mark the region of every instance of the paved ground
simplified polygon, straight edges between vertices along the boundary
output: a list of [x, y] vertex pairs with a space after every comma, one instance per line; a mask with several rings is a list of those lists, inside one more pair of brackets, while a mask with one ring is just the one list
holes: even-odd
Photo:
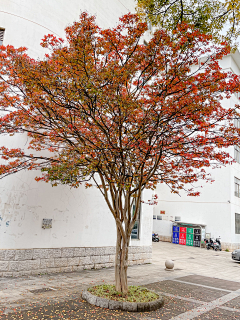
[[[164, 307], [154, 312], [140, 313], [131, 313], [116, 311], [112, 311], [91, 306], [81, 299], [81, 292], [92, 284], [107, 282], [114, 283], [114, 268], [108, 269], [83, 271], [78, 273], [70, 273], [20, 278], [0, 278], [0, 319], [108, 319], [121, 320], [125, 319], [132, 320], [140, 319], [147, 320], [162, 319], [166, 320], [195, 319], [240, 319], [240, 263], [232, 261], [230, 253], [210, 251], [202, 249], [160, 242], [153, 244], [153, 264], [129, 267], [129, 284], [143, 285], [160, 293], [166, 298]], [[167, 258], [174, 260], [175, 268], [173, 272], [165, 271], [164, 263]]]

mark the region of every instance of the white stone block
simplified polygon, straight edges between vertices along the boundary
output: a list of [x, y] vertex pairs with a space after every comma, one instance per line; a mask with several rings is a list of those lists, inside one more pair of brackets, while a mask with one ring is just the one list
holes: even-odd
[[57, 267], [67, 267], [68, 263], [67, 258], [55, 258], [54, 261], [54, 266]]
[[67, 256], [67, 258], [75, 256], [74, 255], [74, 248], [62, 248], [62, 250], [61, 257], [66, 258]]
[[74, 258], [68, 258], [68, 266], [78, 266], [79, 264], [79, 259], [81, 258], [77, 257], [72, 257]]

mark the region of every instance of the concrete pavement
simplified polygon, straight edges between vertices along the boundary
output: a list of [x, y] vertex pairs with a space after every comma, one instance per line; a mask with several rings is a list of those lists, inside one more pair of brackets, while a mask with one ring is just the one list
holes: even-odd
[[[152, 264], [131, 266], [128, 272], [129, 284], [144, 285], [164, 295], [166, 302], [164, 307], [158, 311], [141, 314], [112, 311], [90, 306], [81, 299], [81, 291], [92, 285], [106, 282], [114, 284], [114, 269], [88, 270], [79, 272], [25, 277], [21, 278], [0, 278], [0, 319], [105, 319], [194, 319], [240, 319], [240, 263], [232, 261], [231, 253], [215, 251], [160, 242], [161, 243], [153, 243], [153, 259]], [[174, 272], [166, 271], [164, 263], [167, 258], [174, 260], [175, 268]]]

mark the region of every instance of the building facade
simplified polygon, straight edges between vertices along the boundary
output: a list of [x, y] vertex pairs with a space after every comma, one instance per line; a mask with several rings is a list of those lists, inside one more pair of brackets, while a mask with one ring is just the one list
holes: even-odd
[[[114, 261], [116, 234], [115, 222], [100, 192], [95, 188], [85, 189], [83, 185], [76, 189], [71, 189], [66, 186], [60, 186], [53, 188], [48, 184], [41, 182], [37, 183], [34, 179], [36, 172], [19, 172], [0, 181], [0, 276], [9, 276], [78, 270], [113, 266]], [[0, 0], [0, 43], [17, 47], [23, 46], [29, 48], [28, 54], [35, 58], [43, 58], [44, 50], [39, 44], [45, 34], [53, 34], [64, 38], [64, 28], [78, 19], [81, 12], [86, 11], [96, 16], [97, 23], [103, 28], [116, 26], [119, 17], [135, 8], [134, 0], [105, 0], [101, 1], [93, 0], [71, 0], [67, 1], [51, 0], [17, 0], [13, 1], [5, 0]], [[151, 262], [152, 206], [143, 203], [140, 215], [139, 225], [132, 237], [129, 258], [129, 264], [146, 263]], [[27, 143], [25, 136], [16, 136], [15, 138], [1, 137], [0, 145], [6, 144], [10, 147], [23, 147]], [[152, 192], [146, 191], [144, 197], [148, 200]]]
[[[239, 147], [230, 147], [228, 151], [232, 157], [236, 159], [236, 163], [217, 169], [212, 169], [208, 170], [215, 181], [211, 184], [200, 181], [194, 186], [202, 193], [199, 197], [188, 197], [182, 191], [180, 195], [172, 194], [166, 185], [159, 184], [156, 190], [159, 200], [158, 205], [154, 207], [153, 220], [153, 230], [158, 233], [162, 241], [172, 241], [172, 227], [175, 222], [181, 222], [187, 225], [195, 225], [204, 226], [205, 231], [202, 235], [202, 241], [205, 235], [215, 238], [221, 238], [223, 248], [233, 249], [240, 248], [240, 166]], [[227, 71], [229, 70], [238, 75], [240, 74], [240, 54], [238, 51], [226, 57], [220, 63], [222, 69]], [[230, 99], [226, 99], [222, 102], [225, 108], [232, 106], [239, 103], [238, 94], [234, 94]], [[236, 121], [235, 125], [239, 126], [239, 121]]]

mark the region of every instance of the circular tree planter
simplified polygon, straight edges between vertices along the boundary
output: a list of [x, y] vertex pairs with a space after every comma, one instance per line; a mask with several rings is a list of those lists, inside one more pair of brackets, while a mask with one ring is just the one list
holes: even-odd
[[162, 307], [164, 303], [164, 301], [163, 297], [159, 297], [159, 298], [153, 301], [147, 302], [125, 302], [121, 301], [111, 300], [94, 295], [88, 291], [83, 291], [82, 296], [82, 298], [86, 300], [89, 303], [96, 306], [113, 310], [121, 310], [131, 312], [139, 312], [154, 311]]

